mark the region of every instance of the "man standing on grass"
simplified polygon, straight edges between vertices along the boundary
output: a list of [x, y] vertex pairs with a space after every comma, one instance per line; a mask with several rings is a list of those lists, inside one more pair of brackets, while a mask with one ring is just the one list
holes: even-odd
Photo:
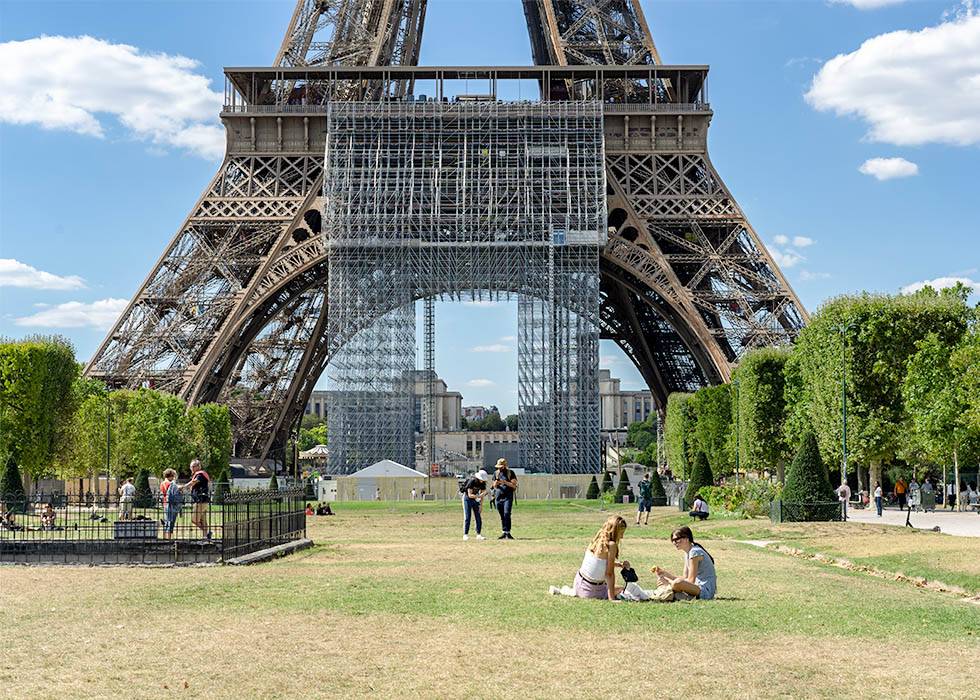
[[189, 464], [192, 473], [190, 481], [180, 487], [181, 491], [190, 487], [193, 505], [192, 518], [192, 523], [201, 530], [203, 538], [210, 539], [212, 534], [209, 528], [207, 515], [210, 498], [210, 488], [211, 478], [201, 467], [199, 460], [195, 459]]
[[119, 519], [132, 519], [133, 515], [133, 505], [136, 489], [133, 483], [133, 479], [131, 477], [124, 480], [118, 491], [120, 498], [120, 506]]
[[511, 517], [514, 500], [517, 488], [517, 482], [516, 475], [512, 470], [508, 469], [506, 460], [502, 458], [497, 460], [493, 483], [495, 503], [501, 520], [502, 534], [498, 539], [514, 539], [511, 534]]
[[644, 524], [648, 525], [649, 518], [652, 502], [652, 484], [650, 480], [650, 475], [648, 472], [639, 483], [639, 492], [638, 507], [636, 519], [636, 525], [640, 524], [641, 514], [645, 513], [645, 519]]

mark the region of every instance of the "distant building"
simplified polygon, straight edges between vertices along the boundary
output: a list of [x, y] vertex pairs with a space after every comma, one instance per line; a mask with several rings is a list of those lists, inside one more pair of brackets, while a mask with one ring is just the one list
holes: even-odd
[[601, 428], [604, 432], [625, 429], [633, 422], [644, 421], [657, 409], [650, 390], [636, 391], [625, 391], [620, 388], [621, 380], [611, 376], [610, 370], [600, 368], [600, 384]]
[[463, 416], [467, 421], [477, 421], [482, 420], [491, 414], [496, 412], [499, 416], [499, 409], [495, 406], [486, 407], [482, 406], [462, 406]]
[[[434, 382], [435, 424], [435, 431], [461, 431], [462, 401], [462, 395], [458, 392], [449, 391], [446, 383], [436, 376]], [[414, 420], [416, 432], [422, 430], [422, 404], [425, 394], [425, 370], [415, 370], [413, 374], [414, 388]], [[320, 417], [328, 416], [330, 391], [313, 391], [305, 408], [305, 414]]]

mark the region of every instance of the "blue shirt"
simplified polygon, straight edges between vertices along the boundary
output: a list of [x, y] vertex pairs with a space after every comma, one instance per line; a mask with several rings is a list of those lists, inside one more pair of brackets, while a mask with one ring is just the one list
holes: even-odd
[[687, 554], [688, 564], [690, 567], [690, 558], [701, 557], [695, 579], [695, 584], [699, 586], [701, 590], [699, 597], [704, 600], [712, 599], [715, 595], [716, 591], [716, 574], [713, 560], [703, 548], [695, 544]]

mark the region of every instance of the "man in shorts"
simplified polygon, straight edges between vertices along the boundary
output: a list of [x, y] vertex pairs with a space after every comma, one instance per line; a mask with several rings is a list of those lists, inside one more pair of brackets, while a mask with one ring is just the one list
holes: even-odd
[[652, 484], [650, 480], [650, 475], [648, 472], [639, 483], [639, 490], [638, 507], [636, 519], [636, 525], [640, 524], [641, 514], [645, 513], [644, 525], [648, 525], [649, 518], [652, 502]]
[[191, 479], [185, 484], [180, 486], [181, 490], [191, 488], [191, 499], [193, 504], [192, 523], [200, 529], [203, 537], [210, 539], [212, 534], [209, 529], [207, 515], [210, 498], [210, 490], [211, 478], [201, 467], [199, 460], [195, 459], [190, 463]]

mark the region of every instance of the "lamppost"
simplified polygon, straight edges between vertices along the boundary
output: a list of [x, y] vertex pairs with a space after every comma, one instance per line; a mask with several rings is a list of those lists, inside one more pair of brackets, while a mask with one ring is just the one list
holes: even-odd
[[[106, 496], [108, 500], [109, 494], [110, 464], [111, 447], [110, 443], [111, 433], [111, 398], [112, 386], [106, 385], [107, 413], [106, 449], [106, 471], [107, 481]], [[96, 495], [98, 496], [99, 489], [98, 484], [99, 480], [97, 477], [96, 482]]]
[[841, 484], [845, 483], [847, 478], [847, 454], [846, 439], [847, 433], [846, 410], [846, 334], [848, 330], [860, 327], [857, 323], [848, 323], [840, 326], [833, 327], [829, 330], [840, 333], [842, 340], [842, 453]]
[[736, 430], [735, 479], [737, 485], [739, 482], [740, 453], [739, 446], [739, 409], [740, 405], [739, 398], [739, 384], [738, 379], [732, 382], [735, 389], [735, 414]]
[[205, 440], [204, 469], [210, 476], [209, 465], [209, 429], [208, 420], [210, 412], [210, 407], [205, 407], [201, 410], [203, 421], [203, 428]]

